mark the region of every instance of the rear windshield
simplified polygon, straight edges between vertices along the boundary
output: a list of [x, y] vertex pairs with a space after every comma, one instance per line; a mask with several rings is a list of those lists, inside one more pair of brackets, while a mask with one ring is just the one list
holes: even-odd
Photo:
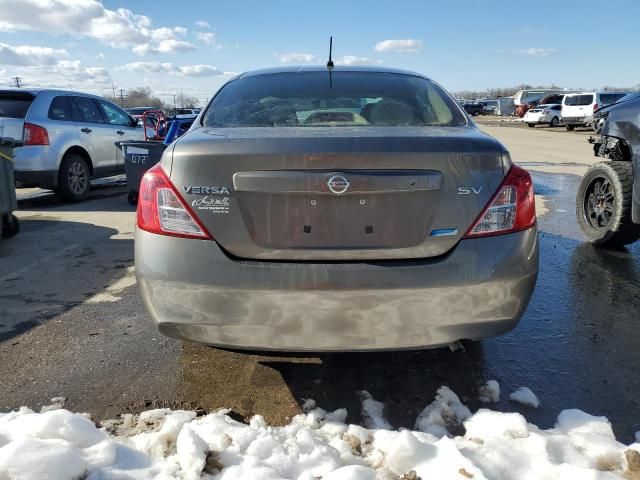
[[619, 94], [600, 94], [600, 100], [603, 106], [604, 105], [608, 105], [616, 102], [625, 96], [627, 94], [621, 93], [617, 93]]
[[408, 75], [368, 72], [321, 72], [285, 73], [250, 76], [230, 82], [216, 95], [204, 119], [204, 125], [212, 127], [245, 127], [382, 126], [457, 126], [466, 124], [466, 118], [452, 99], [437, 84], [422, 78]]
[[29, 108], [34, 98], [33, 95], [19, 92], [0, 92], [0, 117], [11, 118], [24, 119]]
[[593, 102], [593, 97], [592, 93], [587, 95], [581, 95], [567, 96], [565, 100], [565, 105], [576, 106], [582, 106], [591, 105]]

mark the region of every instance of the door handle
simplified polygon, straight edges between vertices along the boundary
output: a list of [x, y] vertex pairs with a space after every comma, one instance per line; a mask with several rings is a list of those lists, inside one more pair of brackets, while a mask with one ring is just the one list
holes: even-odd
[[86, 127], [81, 129], [81, 132], [86, 133], [87, 133], [87, 134], [92, 132], [92, 129], [88, 128], [87, 129]]
[[124, 135], [125, 133], [125, 132], [121, 130], [117, 130], [116, 133], [119, 135]]

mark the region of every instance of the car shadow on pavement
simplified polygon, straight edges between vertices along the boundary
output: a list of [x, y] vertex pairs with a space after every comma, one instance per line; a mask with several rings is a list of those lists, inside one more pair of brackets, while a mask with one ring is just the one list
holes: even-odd
[[58, 316], [104, 290], [107, 286], [123, 276], [133, 263], [133, 239], [111, 239], [119, 230], [88, 223], [54, 220], [34, 215], [22, 219], [20, 234], [8, 240], [0, 240], [0, 343], [14, 341], [16, 337]]
[[[37, 211], [50, 210], [69, 212], [89, 212], [93, 211], [110, 212], [134, 212], [137, 208], [129, 204], [127, 200], [127, 189], [122, 186], [107, 185], [92, 189], [86, 198], [80, 201], [71, 203], [60, 198], [53, 192], [48, 192], [44, 191], [35, 195], [22, 196], [18, 194], [18, 205], [21, 210]], [[115, 197], [119, 197], [120, 201], [108, 201]], [[106, 202], [98, 200], [107, 200]]]
[[347, 408], [349, 422], [362, 424], [361, 411], [362, 392], [366, 391], [375, 399], [385, 403], [385, 417], [393, 427], [414, 428], [416, 417], [435, 397], [439, 388], [446, 385], [459, 395], [463, 402], [472, 407], [479, 407], [478, 388], [485, 383], [483, 352], [482, 344], [477, 342], [465, 342], [466, 351], [454, 353], [448, 348], [408, 351], [359, 353], [335, 353], [319, 355], [317, 363], [294, 363], [281, 359], [265, 361], [261, 363], [278, 371], [290, 389], [293, 397], [302, 403], [307, 399], [314, 399], [318, 407], [328, 410]]

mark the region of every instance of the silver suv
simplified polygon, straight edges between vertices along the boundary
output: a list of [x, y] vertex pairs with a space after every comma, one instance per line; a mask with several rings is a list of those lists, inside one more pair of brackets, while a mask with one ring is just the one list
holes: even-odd
[[10, 89], [0, 91], [0, 137], [22, 138], [24, 146], [15, 151], [15, 174], [17, 187], [38, 187], [54, 190], [62, 197], [73, 202], [82, 198], [89, 192], [91, 178], [105, 177], [125, 172], [122, 154], [115, 146], [117, 140], [143, 140], [143, 131], [136, 120], [119, 107], [101, 97], [77, 92], [46, 89]]

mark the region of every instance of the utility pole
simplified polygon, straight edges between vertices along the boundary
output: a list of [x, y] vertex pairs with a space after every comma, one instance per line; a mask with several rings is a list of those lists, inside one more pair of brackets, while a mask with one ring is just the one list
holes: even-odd
[[180, 94], [181, 104], [181, 108], [184, 108], [184, 99], [182, 89]]
[[175, 111], [177, 106], [176, 105], [176, 94], [173, 94], [173, 101], [174, 111]]
[[125, 108], [124, 99], [124, 90], [122, 89], [119, 90], [120, 95], [120, 99], [121, 107]]
[[116, 98], [116, 88], [114, 83], [112, 81], [112, 87], [113, 99], [115, 102]]
[[21, 82], [22, 78], [18, 76], [14, 77], [13, 78], [13, 79], [15, 83], [15, 87], [20, 88], [21, 86]]

